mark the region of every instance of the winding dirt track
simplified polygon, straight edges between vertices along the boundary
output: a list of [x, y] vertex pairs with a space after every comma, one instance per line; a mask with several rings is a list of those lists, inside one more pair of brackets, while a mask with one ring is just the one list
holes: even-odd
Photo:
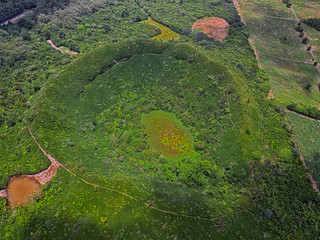
[[1, 23], [0, 22], [0, 26], [8, 25], [10, 23], [8, 22], [14, 23], [20, 19], [21, 18], [25, 16], [29, 13], [31, 13], [34, 11], [30, 9], [24, 9], [23, 13], [20, 14], [16, 16]]
[[59, 51], [64, 54], [65, 53], [71, 54], [74, 55], [80, 54], [77, 52], [66, 49], [63, 47], [58, 47], [51, 41], [53, 40], [47, 40], [47, 44], [48, 43], [55, 49]]

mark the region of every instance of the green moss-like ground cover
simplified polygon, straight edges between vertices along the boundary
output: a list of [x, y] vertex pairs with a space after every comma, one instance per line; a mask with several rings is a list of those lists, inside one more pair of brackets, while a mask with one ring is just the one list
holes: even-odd
[[146, 127], [146, 131], [149, 135], [151, 148], [155, 151], [168, 157], [177, 157], [192, 154], [194, 151], [192, 142], [188, 132], [175, 117], [174, 115], [161, 111], [154, 111], [149, 113], [142, 116], [142, 124]]

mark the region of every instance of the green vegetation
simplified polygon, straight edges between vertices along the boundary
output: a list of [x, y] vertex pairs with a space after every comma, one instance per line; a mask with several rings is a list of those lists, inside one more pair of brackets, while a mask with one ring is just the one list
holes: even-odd
[[298, 146], [303, 156], [304, 156], [305, 162], [309, 169], [311, 174], [316, 181], [320, 183], [320, 176], [319, 172], [320, 162], [320, 122], [289, 112], [286, 115], [289, 121], [296, 140]]
[[140, 22], [143, 23], [148, 24], [152, 26], [154, 26], [160, 29], [161, 30], [161, 34], [157, 35], [158, 36], [153, 37], [153, 39], [157, 39], [165, 41], [165, 42], [171, 40], [177, 40], [180, 38], [179, 34], [176, 33], [167, 27], [166, 27], [161, 24], [156, 22], [149, 17], [148, 18], [148, 19], [144, 21]]
[[[308, 106], [308, 108], [318, 108], [320, 103], [320, 94], [316, 84], [319, 82], [319, 73], [312, 61], [312, 56], [305, 45], [309, 43], [313, 45], [318, 36], [313, 35], [312, 39], [305, 36], [305, 30], [309, 34], [309, 28], [307, 29], [305, 24], [297, 23], [293, 13], [277, 2], [263, 1], [254, 2], [249, 4], [243, 1], [240, 1], [241, 10], [245, 11], [244, 16], [248, 24], [249, 30], [255, 42], [256, 47], [259, 52], [261, 62], [264, 69], [269, 75], [274, 95], [277, 100], [287, 106], [292, 103]], [[294, 10], [296, 5], [292, 1]]]
[[312, 18], [308, 19], [303, 21], [303, 22], [308, 25], [314, 28], [318, 31], [320, 31], [320, 18]]
[[[144, 125], [149, 136], [149, 140], [151, 147], [154, 151], [169, 157], [177, 157], [192, 154], [194, 150], [192, 145], [193, 145], [187, 130], [183, 128], [176, 118], [172, 115], [165, 112], [159, 111], [154, 112], [154, 111], [142, 116], [142, 124]], [[201, 142], [198, 147], [202, 148]]]
[[63, 8], [67, 6], [69, 2], [69, 0], [55, 1], [51, 0], [47, 1], [37, 0], [20, 0], [16, 1], [1, 1], [0, 4], [0, 23], [1, 23], [22, 13], [24, 9], [32, 9], [37, 12], [43, 12], [45, 13], [52, 12], [54, 7], [56, 9], [60, 8]]
[[288, 109], [293, 111], [304, 115], [312, 118], [320, 120], [320, 111], [315, 107], [306, 106], [302, 104], [298, 104], [292, 103], [287, 106]]
[[[283, 106], [276, 101], [265, 99], [271, 87], [267, 76], [259, 67], [248, 41], [249, 31], [241, 21], [232, 2], [228, 0], [208, 1], [203, 0], [163, 1], [128, 0], [102, 1], [71, 0], [63, 9], [58, 7], [46, 12], [35, 11], [35, 15], [24, 18], [23, 24], [10, 24], [0, 29], [0, 162], [0, 185], [3, 189], [12, 175], [37, 173], [48, 167], [49, 161], [33, 141], [25, 126], [29, 126], [41, 146], [68, 169], [60, 168], [53, 180], [42, 187], [43, 194], [35, 199], [30, 205], [11, 209], [4, 198], [0, 198], [0, 239], [246, 239], [316, 239], [319, 235], [319, 197], [311, 187], [304, 168], [299, 159], [283, 115]], [[291, 85], [293, 103], [297, 103], [298, 95], [307, 106], [316, 106], [319, 81], [311, 64], [295, 63], [288, 67], [288, 79], [300, 69], [308, 73], [300, 81], [293, 79]], [[191, 31], [191, 26], [197, 20], [206, 17], [222, 17], [230, 23], [229, 36], [222, 42], [215, 41], [196, 31]], [[282, 50], [291, 59], [301, 54], [303, 62], [308, 60], [308, 54], [294, 30], [295, 24], [290, 22], [286, 26], [292, 30], [283, 31], [283, 42], [288, 32], [288, 45]], [[292, 14], [285, 6], [270, 0], [249, 5], [256, 9], [265, 4], [275, 7], [263, 9], [271, 14]], [[56, 44], [81, 53], [75, 56], [60, 53], [46, 43], [49, 38]], [[181, 35], [166, 42], [154, 40], [161, 32], [164, 28], [170, 36]], [[290, 52], [299, 46], [305, 50], [303, 54]], [[269, 29], [278, 29], [279, 25], [271, 21]], [[274, 54], [286, 43], [278, 43]], [[158, 24], [141, 24], [152, 19]], [[279, 72], [284, 73], [287, 69], [282, 67]]]

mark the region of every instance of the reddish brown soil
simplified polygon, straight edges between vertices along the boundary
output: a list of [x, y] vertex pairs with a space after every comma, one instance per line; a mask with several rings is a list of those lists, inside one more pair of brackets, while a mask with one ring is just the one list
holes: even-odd
[[7, 190], [7, 195], [9, 202], [9, 206], [14, 207], [12, 206], [17, 206], [21, 204], [26, 205], [30, 200], [31, 202], [33, 198], [33, 194], [40, 193], [41, 185], [34, 177], [25, 175], [21, 175], [23, 176], [16, 176], [11, 178], [8, 185]]
[[270, 89], [269, 93], [268, 94], [267, 99], [274, 99], [275, 97], [272, 90]]
[[198, 21], [193, 24], [192, 29], [193, 30], [197, 29], [201, 31], [207, 35], [211, 38], [221, 41], [228, 36], [229, 28], [229, 23], [225, 20], [221, 18], [215, 17], [211, 17], [213, 18], [206, 18]]
[[79, 52], [75, 52], [70, 50], [65, 49], [62, 47], [57, 47], [57, 46], [53, 44], [52, 40], [47, 40], [47, 44], [48, 42], [54, 49], [58, 50], [62, 53], [66, 53], [74, 55], [77, 55], [78, 53]]

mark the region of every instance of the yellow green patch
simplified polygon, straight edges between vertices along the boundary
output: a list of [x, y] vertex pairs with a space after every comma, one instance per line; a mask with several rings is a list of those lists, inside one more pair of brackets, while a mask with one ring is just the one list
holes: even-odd
[[152, 39], [156, 39], [161, 40], [165, 42], [169, 41], [170, 40], [178, 40], [180, 37], [180, 35], [173, 31], [169, 28], [153, 20], [152, 18], [148, 17], [148, 19], [144, 21], [143, 21], [140, 23], [148, 24], [152, 26], [154, 26], [160, 29], [161, 30], [161, 34], [158, 35], [152, 38]]
[[173, 114], [168, 113], [161, 111], [154, 111], [142, 116], [142, 123], [146, 129], [149, 136], [151, 148], [154, 151], [162, 154], [167, 157], [177, 157], [185, 155], [195, 153], [192, 145], [192, 141], [187, 131]]

